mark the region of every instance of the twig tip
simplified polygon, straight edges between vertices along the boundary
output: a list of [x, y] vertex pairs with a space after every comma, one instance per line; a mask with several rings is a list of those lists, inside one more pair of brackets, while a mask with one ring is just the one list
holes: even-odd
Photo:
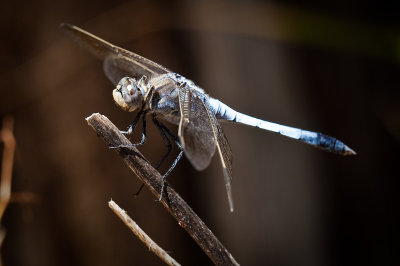
[[94, 113], [84, 119], [86, 120], [87, 121], [91, 120], [94, 116], [101, 115], [98, 113]]

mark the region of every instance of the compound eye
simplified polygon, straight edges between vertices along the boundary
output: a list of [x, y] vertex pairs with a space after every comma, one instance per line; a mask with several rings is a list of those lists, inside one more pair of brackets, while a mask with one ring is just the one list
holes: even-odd
[[127, 91], [129, 95], [133, 95], [135, 91], [134, 90], [133, 86], [130, 84], [129, 83], [126, 87]]

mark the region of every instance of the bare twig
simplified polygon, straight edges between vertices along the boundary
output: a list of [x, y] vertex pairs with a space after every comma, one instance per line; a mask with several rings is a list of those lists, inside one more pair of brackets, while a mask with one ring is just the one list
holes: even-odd
[[181, 265], [173, 259], [170, 255], [154, 242], [136, 223], [130, 218], [126, 212], [117, 205], [114, 201], [110, 200], [109, 202], [109, 206], [113, 211], [138, 238], [154, 253], [164, 262], [168, 265], [174, 266]]
[[[213, 262], [215, 265], [239, 265], [233, 257], [198, 216], [194, 212], [173, 188], [166, 184], [164, 191], [164, 196], [161, 202], [167, 211], [177, 220], [179, 225], [185, 229]], [[136, 148], [121, 148], [115, 149], [129, 167], [158, 199], [162, 183], [162, 178], [159, 172], [151, 166]], [[121, 145], [131, 144], [128, 140], [110, 120], [106, 117], [96, 113], [86, 119], [88, 123], [96, 132], [100, 136], [106, 141], [110, 147], [115, 147]]]

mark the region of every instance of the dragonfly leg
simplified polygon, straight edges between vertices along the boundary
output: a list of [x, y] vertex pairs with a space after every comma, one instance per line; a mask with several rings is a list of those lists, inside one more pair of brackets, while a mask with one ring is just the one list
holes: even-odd
[[138, 196], [142, 190], [144, 186], [144, 183], [142, 183], [142, 184], [136, 193], [134, 193], [134, 196]]
[[160, 199], [159, 197], [158, 201], [161, 201], [163, 196], [165, 181], [166, 177], [169, 175], [181, 158], [183, 154], [183, 149], [181, 149], [181, 150], [177, 157], [167, 172], [163, 175], [162, 180], [162, 185], [160, 193]]
[[[165, 129], [161, 126], [165, 126], [161, 124], [155, 119], [155, 115], [152, 115], [152, 119], [154, 123], [159, 131], [163, 139], [166, 144], [168, 149], [166, 153], [157, 164], [155, 167], [157, 169], [160, 167], [163, 162], [167, 157], [170, 153], [172, 149], [172, 145], [171, 142], [166, 134]], [[144, 184], [142, 184], [138, 190], [134, 195], [134, 196], [138, 196], [143, 188], [144, 186]]]
[[162, 158], [156, 167], [158, 170], [158, 168], [170, 153], [172, 148], [171, 143], [168, 137], [169, 136], [173, 139], [180, 150], [179, 154], [165, 174], [162, 177], [162, 185], [160, 193], [160, 197], [157, 201], [161, 201], [163, 196], [165, 181], [166, 177], [170, 174], [177, 164], [181, 158], [183, 154], [183, 150], [181, 145], [177, 136], [168, 129], [165, 125], [161, 123], [156, 119], [155, 114], [154, 116], [153, 114], [152, 119], [154, 123], [159, 130], [161, 135], [168, 146], [168, 150], [167, 152]]
[[129, 148], [139, 146], [144, 144], [146, 140], [146, 112], [140, 111], [135, 118], [133, 122], [129, 127], [127, 131], [121, 131], [121, 133], [126, 134], [131, 134], [133, 130], [134, 130], [136, 126], [138, 121], [142, 118], [142, 138], [140, 142], [126, 145], [120, 145], [113, 147], [109, 147], [112, 148]]
[[146, 139], [146, 113], [143, 113], [142, 118], [142, 138], [140, 142], [135, 144], [133, 144], [131, 145], [138, 146], [143, 145]]
[[168, 156], [172, 150], [172, 145], [170, 140], [167, 135], [165, 128], [164, 128], [165, 126], [160, 123], [155, 117], [153, 114], [152, 118], [153, 122], [156, 126], [160, 133], [164, 141], [167, 146], [167, 151], [156, 165], [155, 167], [157, 170]]
[[144, 112], [142, 108], [137, 114], [134, 119], [132, 123], [129, 125], [128, 130], [124, 131], [120, 131], [121, 133], [125, 135], [129, 135], [132, 134], [132, 133], [136, 126], [139, 120], [143, 114]]

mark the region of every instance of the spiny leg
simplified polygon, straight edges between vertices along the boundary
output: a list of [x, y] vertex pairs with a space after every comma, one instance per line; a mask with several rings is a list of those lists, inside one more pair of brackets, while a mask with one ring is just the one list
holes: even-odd
[[[129, 135], [132, 133], [141, 117], [142, 117], [142, 138], [140, 142], [134, 144], [124, 145], [120, 145], [113, 147], [109, 147], [112, 148], [129, 148], [142, 145], [145, 142], [146, 138], [146, 116], [147, 112], [143, 111], [143, 109], [141, 109], [135, 117], [131, 125], [129, 126], [127, 131], [121, 131], [121, 133], [125, 135]], [[137, 197], [143, 188], [144, 184], [142, 184], [136, 193], [133, 194]]]
[[162, 185], [160, 193], [160, 197], [158, 201], [160, 201], [162, 200], [163, 190], [164, 192], [165, 180], [166, 178], [172, 171], [181, 158], [183, 154], [183, 150], [179, 145], [179, 147], [181, 150], [177, 157], [167, 172], [163, 175], [162, 180]]
[[123, 144], [113, 147], [109, 147], [112, 148], [129, 148], [139, 146], [144, 144], [146, 140], [146, 116], [147, 112], [141, 111], [140, 111], [135, 118], [133, 122], [129, 127], [127, 131], [121, 131], [121, 133], [130, 135], [135, 128], [140, 118], [142, 118], [142, 138], [140, 142], [132, 144]]
[[[153, 113], [152, 118], [153, 122], [156, 126], [160, 133], [163, 139], [167, 146], [167, 150], [168, 149], [166, 153], [157, 164], [155, 167], [158, 171], [158, 169], [170, 153], [172, 149], [172, 145], [171, 142], [165, 132], [165, 131], [160, 124], [155, 118], [155, 116]], [[144, 184], [142, 184], [138, 190], [134, 195], [137, 196], [139, 195], [144, 186]]]
[[143, 114], [144, 112], [143, 107], [137, 114], [134, 119], [130, 126], [129, 126], [127, 131], [119, 131], [123, 134], [126, 135], [130, 135], [132, 133], [136, 126], [140, 118]]
[[140, 142], [135, 144], [133, 144], [131, 145], [138, 146], [143, 145], [146, 140], [146, 112], [144, 112], [142, 118], [142, 138]]
[[144, 186], [144, 183], [142, 183], [142, 184], [136, 193], [134, 193], [134, 195], [135, 197], [139, 195], [142, 190]]
[[[159, 168], [164, 161], [168, 156], [172, 150], [172, 145], [170, 139], [167, 137], [169, 136], [173, 139], [180, 150], [179, 154], [171, 166], [168, 170], [163, 176], [163, 178], [162, 185], [159, 202], [162, 198], [162, 194], [164, 187], [164, 181], [166, 178], [172, 171], [178, 162], [181, 158], [183, 154], [183, 151], [178, 139], [176, 135], [172, 132], [163, 124], [158, 121], [155, 114], [152, 115], [152, 120], [154, 124], [155, 124], [167, 146], [167, 151], [160, 160], [155, 167], [156, 169], [160, 169]], [[138, 190], [134, 195], [136, 196], [140, 193], [144, 186], [144, 184], [142, 184]]]
[[[140, 142], [138, 143], [133, 144], [129, 145], [125, 145], [122, 147], [130, 147], [143, 145], [146, 139], [146, 112], [140, 111], [144, 114], [141, 115], [143, 116], [142, 119], [142, 138]], [[138, 196], [143, 188], [144, 186], [143, 182], [142, 184], [136, 193], [134, 193], [134, 196]], [[135, 121], [136, 119], [135, 117], [134, 123], [135, 122], [136, 122], [135, 125], [132, 124], [129, 128], [128, 130], [129, 132], [129, 129], [133, 128], [132, 131], [136, 125], [139, 119], [137, 119], [137, 121]], [[133, 127], [131, 126], [133, 125]]]
[[167, 151], [156, 165], [155, 167], [157, 170], [168, 156], [172, 150], [172, 145], [170, 140], [167, 135], [166, 131], [163, 127], [167, 128], [157, 120], [154, 114], [152, 116], [152, 120], [153, 122], [156, 126], [159, 131], [161, 136], [162, 136], [163, 140], [167, 146]]
[[[160, 132], [164, 140], [170, 144], [170, 140], [168, 139], [167, 134], [173, 139], [180, 150], [180, 151], [177, 157], [174, 161], [171, 166], [167, 171], [162, 177], [162, 185], [160, 193], [160, 197], [158, 201], [161, 201], [164, 189], [165, 181], [166, 177], [170, 174], [177, 164], [181, 158], [183, 154], [183, 149], [179, 141], [178, 137], [165, 126], [156, 119], [155, 115], [153, 115], [152, 118], [155, 125], [156, 125]], [[158, 168], [161, 164], [169, 154], [171, 151], [171, 147], [168, 147], [168, 151], [167, 152], [162, 158], [158, 166]]]
[[[154, 124], [155, 124], [161, 135], [164, 141], [167, 146], [167, 151], [156, 165], [155, 168], [158, 170], [161, 165], [168, 156], [172, 150], [172, 146], [171, 142], [166, 134], [165, 130], [159, 122], [155, 119], [155, 115], [153, 113], [152, 118], [152, 120]], [[138, 196], [144, 186], [144, 184], [142, 184], [138, 190], [138, 191], [133, 195]]]

